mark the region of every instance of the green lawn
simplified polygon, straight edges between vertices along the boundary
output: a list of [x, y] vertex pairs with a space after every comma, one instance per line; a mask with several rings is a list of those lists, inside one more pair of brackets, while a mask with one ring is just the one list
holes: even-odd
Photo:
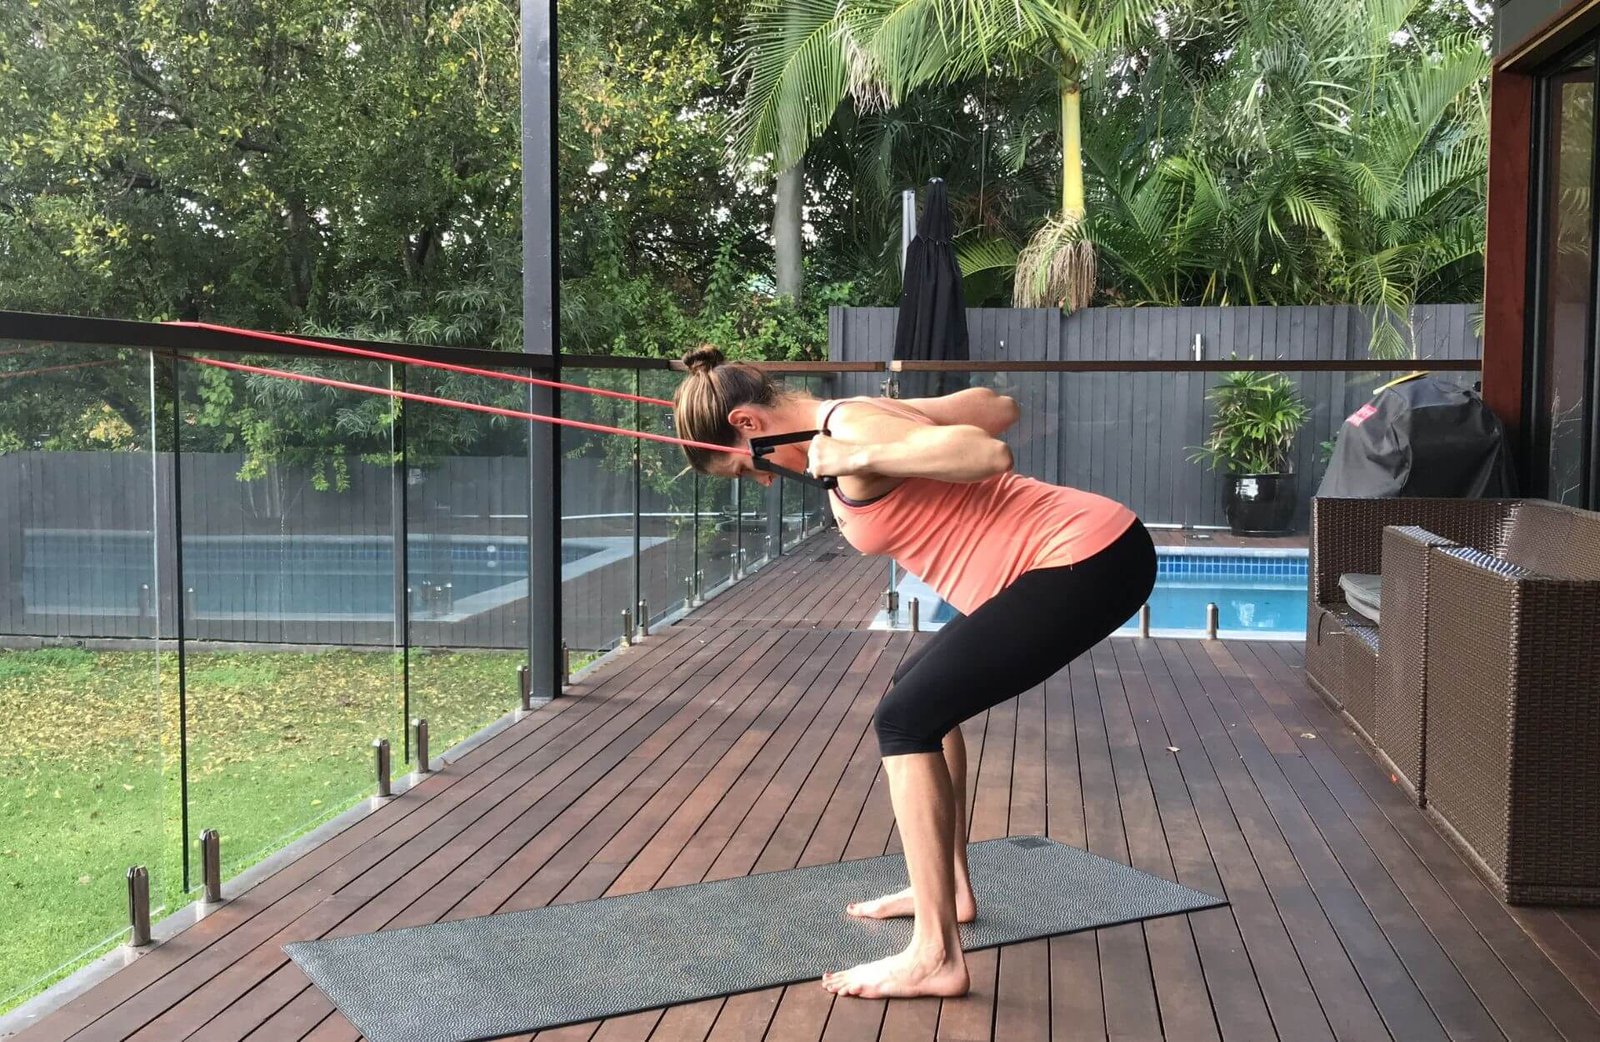
[[[121, 938], [126, 921], [126, 869], [144, 863], [151, 871], [152, 906], [172, 910], [193, 898], [182, 891], [177, 657], [169, 654], [46, 649], [0, 653], [0, 714], [7, 736], [0, 749], [0, 914], [7, 931], [0, 967], [0, 1011], [20, 1002]], [[396, 779], [404, 775], [401, 659], [396, 653], [330, 652], [190, 653], [187, 658], [188, 775], [191, 842], [207, 827], [220, 832], [225, 880], [373, 792], [373, 738], [390, 738]], [[516, 668], [526, 657], [513, 653], [414, 653], [411, 659], [411, 715], [428, 717], [434, 756], [516, 707]], [[190, 869], [199, 886], [198, 851]]]

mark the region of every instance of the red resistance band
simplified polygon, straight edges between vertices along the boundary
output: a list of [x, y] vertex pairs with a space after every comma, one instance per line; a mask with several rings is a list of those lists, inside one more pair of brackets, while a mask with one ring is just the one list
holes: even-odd
[[[524, 420], [533, 421], [711, 451], [748, 456], [751, 452], [743, 447], [720, 445], [686, 440], [648, 432], [630, 430], [563, 418], [543, 415], [416, 393], [387, 389], [293, 372], [183, 354], [184, 360], [215, 367], [281, 378], [357, 392], [372, 394]], [[577, 386], [576, 390], [592, 390]], [[527, 378], [515, 377], [520, 381]]]
[[[343, 389], [498, 415], [724, 453], [753, 456], [756, 469], [832, 489], [837, 485], [835, 477], [820, 477], [776, 465], [769, 457], [776, 446], [806, 440], [824, 431], [809, 431], [748, 439], [750, 447], [720, 445], [501, 408], [311, 376], [287, 371], [190, 356], [181, 356], [192, 362]], [[177, 321], [166, 324], [210, 330], [318, 350], [463, 373], [495, 379], [579, 392], [672, 408], [676, 405], [666, 400], [546, 380], [516, 374], [408, 357], [396, 354], [210, 323]]]
[[[540, 379], [517, 374], [403, 356], [396, 354], [297, 337], [201, 322], [173, 321], [164, 324], [223, 332], [261, 340], [324, 351], [462, 373], [471, 375], [614, 398], [670, 408], [675, 407], [672, 401], [609, 390]], [[205, 361], [194, 357], [193, 361]]]

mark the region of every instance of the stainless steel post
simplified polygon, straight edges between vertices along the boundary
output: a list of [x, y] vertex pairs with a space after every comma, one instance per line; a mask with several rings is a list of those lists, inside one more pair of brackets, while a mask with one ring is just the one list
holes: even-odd
[[416, 772], [420, 774], [431, 773], [431, 768], [429, 752], [429, 732], [428, 721], [424, 718], [417, 718], [412, 720], [412, 726], [414, 733], [414, 744], [416, 759]]
[[390, 746], [387, 739], [380, 738], [374, 740], [372, 744], [375, 752], [376, 784], [376, 795], [380, 798], [386, 798], [392, 796], [391, 779]]
[[128, 943], [132, 947], [143, 947], [151, 944], [148, 870], [143, 866], [134, 866], [129, 868], [127, 874], [130, 938]]
[[216, 830], [208, 829], [203, 831], [201, 838], [202, 870], [205, 898], [205, 902], [211, 904], [220, 903], [222, 899], [220, 875], [220, 835]]

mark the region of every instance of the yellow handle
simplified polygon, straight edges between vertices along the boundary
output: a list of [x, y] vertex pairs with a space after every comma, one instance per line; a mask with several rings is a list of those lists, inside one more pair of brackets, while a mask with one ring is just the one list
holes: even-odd
[[1375, 395], [1400, 384], [1412, 380], [1428, 375], [1427, 371], [1415, 371], [1399, 377], [1377, 388], [1374, 392]]

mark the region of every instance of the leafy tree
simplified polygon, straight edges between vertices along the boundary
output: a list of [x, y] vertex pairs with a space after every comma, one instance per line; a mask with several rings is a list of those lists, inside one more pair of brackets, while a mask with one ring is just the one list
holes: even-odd
[[[161, 320], [178, 318], [422, 342], [521, 348], [519, 9], [511, 0], [377, 0], [267, 0], [263, 3], [168, 1], [109, 6], [84, 0], [36, 0], [0, 29], [0, 307]], [[759, 289], [766, 251], [758, 230], [766, 205], [758, 189], [731, 181], [715, 119], [725, 97], [721, 11], [716, 4], [600, 6], [562, 3], [561, 182], [566, 350], [677, 353], [700, 339], [754, 336], [753, 350], [817, 358], [824, 340], [827, 293], [799, 319]], [[187, 367], [181, 384], [187, 448], [248, 452], [247, 477], [277, 459], [313, 462], [388, 451], [391, 403], [269, 379]], [[12, 447], [59, 446], [111, 407], [129, 431], [151, 425], [134, 414], [149, 397], [149, 373], [122, 366], [0, 382]], [[508, 422], [457, 414], [408, 446], [414, 457], [452, 445], [488, 444]], [[384, 367], [278, 360], [266, 364], [386, 384]], [[496, 399], [483, 380], [450, 378], [431, 389], [468, 400]], [[0, 376], [38, 365], [21, 355], [0, 358]], [[713, 277], [739, 290], [703, 307]], [[58, 403], [37, 389], [72, 387]]]
[[[815, 6], [812, 0], [586, 5], [561, 3], [559, 169], [564, 348], [674, 355], [700, 339], [770, 358], [820, 355], [828, 302], [892, 301], [898, 287], [899, 189], [937, 175], [948, 181], [971, 302], [1005, 299], [1019, 253], [1059, 208], [1074, 176], [1063, 102], [1080, 99], [1084, 222], [1074, 234], [1097, 247], [1101, 303], [1359, 302], [1398, 313], [1404, 299], [1473, 299], [1478, 291], [1482, 124], [1482, 11], [1441, 0], [1232, 0], [1209, 8], [1133, 0], [1116, 5], [952, 8], [941, 0]], [[517, 7], [508, 0], [222, 0], [152, 0], [121, 6], [82, 0], [30, 0], [0, 27], [0, 306], [152, 319], [194, 317], [252, 326], [515, 348], [521, 340]], [[771, 144], [771, 165], [805, 151], [808, 297], [778, 300], [772, 263], [770, 167], [729, 158]], [[1066, 53], [1078, 54], [1075, 94], [1057, 73]], [[116, 374], [90, 368], [78, 376], [92, 387]], [[328, 440], [327, 428], [304, 430], [305, 444]]]
[[1019, 259], [1016, 295], [1019, 306], [1037, 306], [1050, 300], [1075, 309], [1089, 305], [1095, 283], [1094, 251], [1079, 233], [1086, 209], [1081, 148], [1082, 77], [1086, 69], [1109, 53], [1119, 53], [1146, 29], [1162, 6], [1155, 0], [1095, 0], [1066, 6], [1040, 0], [981, 0], [975, 4], [933, 0], [871, 0], [834, 4], [818, 0], [765, 0], [753, 6], [741, 65], [749, 87], [734, 126], [744, 155], [772, 154], [777, 168], [791, 167], [834, 120], [836, 108], [848, 97], [867, 112], [892, 109], [918, 89], [963, 84], [988, 76], [1054, 79], [1058, 93], [1061, 211], [1036, 232]]
[[150, 319], [203, 318], [258, 327], [372, 327], [435, 341], [514, 344], [520, 338], [516, 6], [507, 0], [378, 0], [360, 5], [324, 0], [207, 3], [189, 0], [105, 6], [92, 0], [33, 0], [0, 37], [0, 189], [5, 222], [0, 271], [8, 306]]
[[[1102, 192], [1087, 232], [1124, 280], [1114, 299], [1157, 304], [1361, 304], [1385, 319], [1375, 324], [1373, 353], [1390, 357], [1403, 352], [1402, 329], [1411, 304], [1421, 300], [1474, 300], [1480, 292], [1486, 167], [1486, 52], [1483, 34], [1451, 32], [1427, 39], [1418, 24], [1429, 24], [1430, 7], [1405, 0], [1241, 0], [1235, 13], [1218, 22], [1208, 44], [1227, 57], [1202, 75], [1175, 50], [1159, 54], [1146, 73], [1154, 90], [1132, 102], [1115, 98], [1109, 76], [1103, 89], [1111, 99], [1088, 149]], [[1161, 123], [1151, 124], [1147, 97], [1157, 97]]]

